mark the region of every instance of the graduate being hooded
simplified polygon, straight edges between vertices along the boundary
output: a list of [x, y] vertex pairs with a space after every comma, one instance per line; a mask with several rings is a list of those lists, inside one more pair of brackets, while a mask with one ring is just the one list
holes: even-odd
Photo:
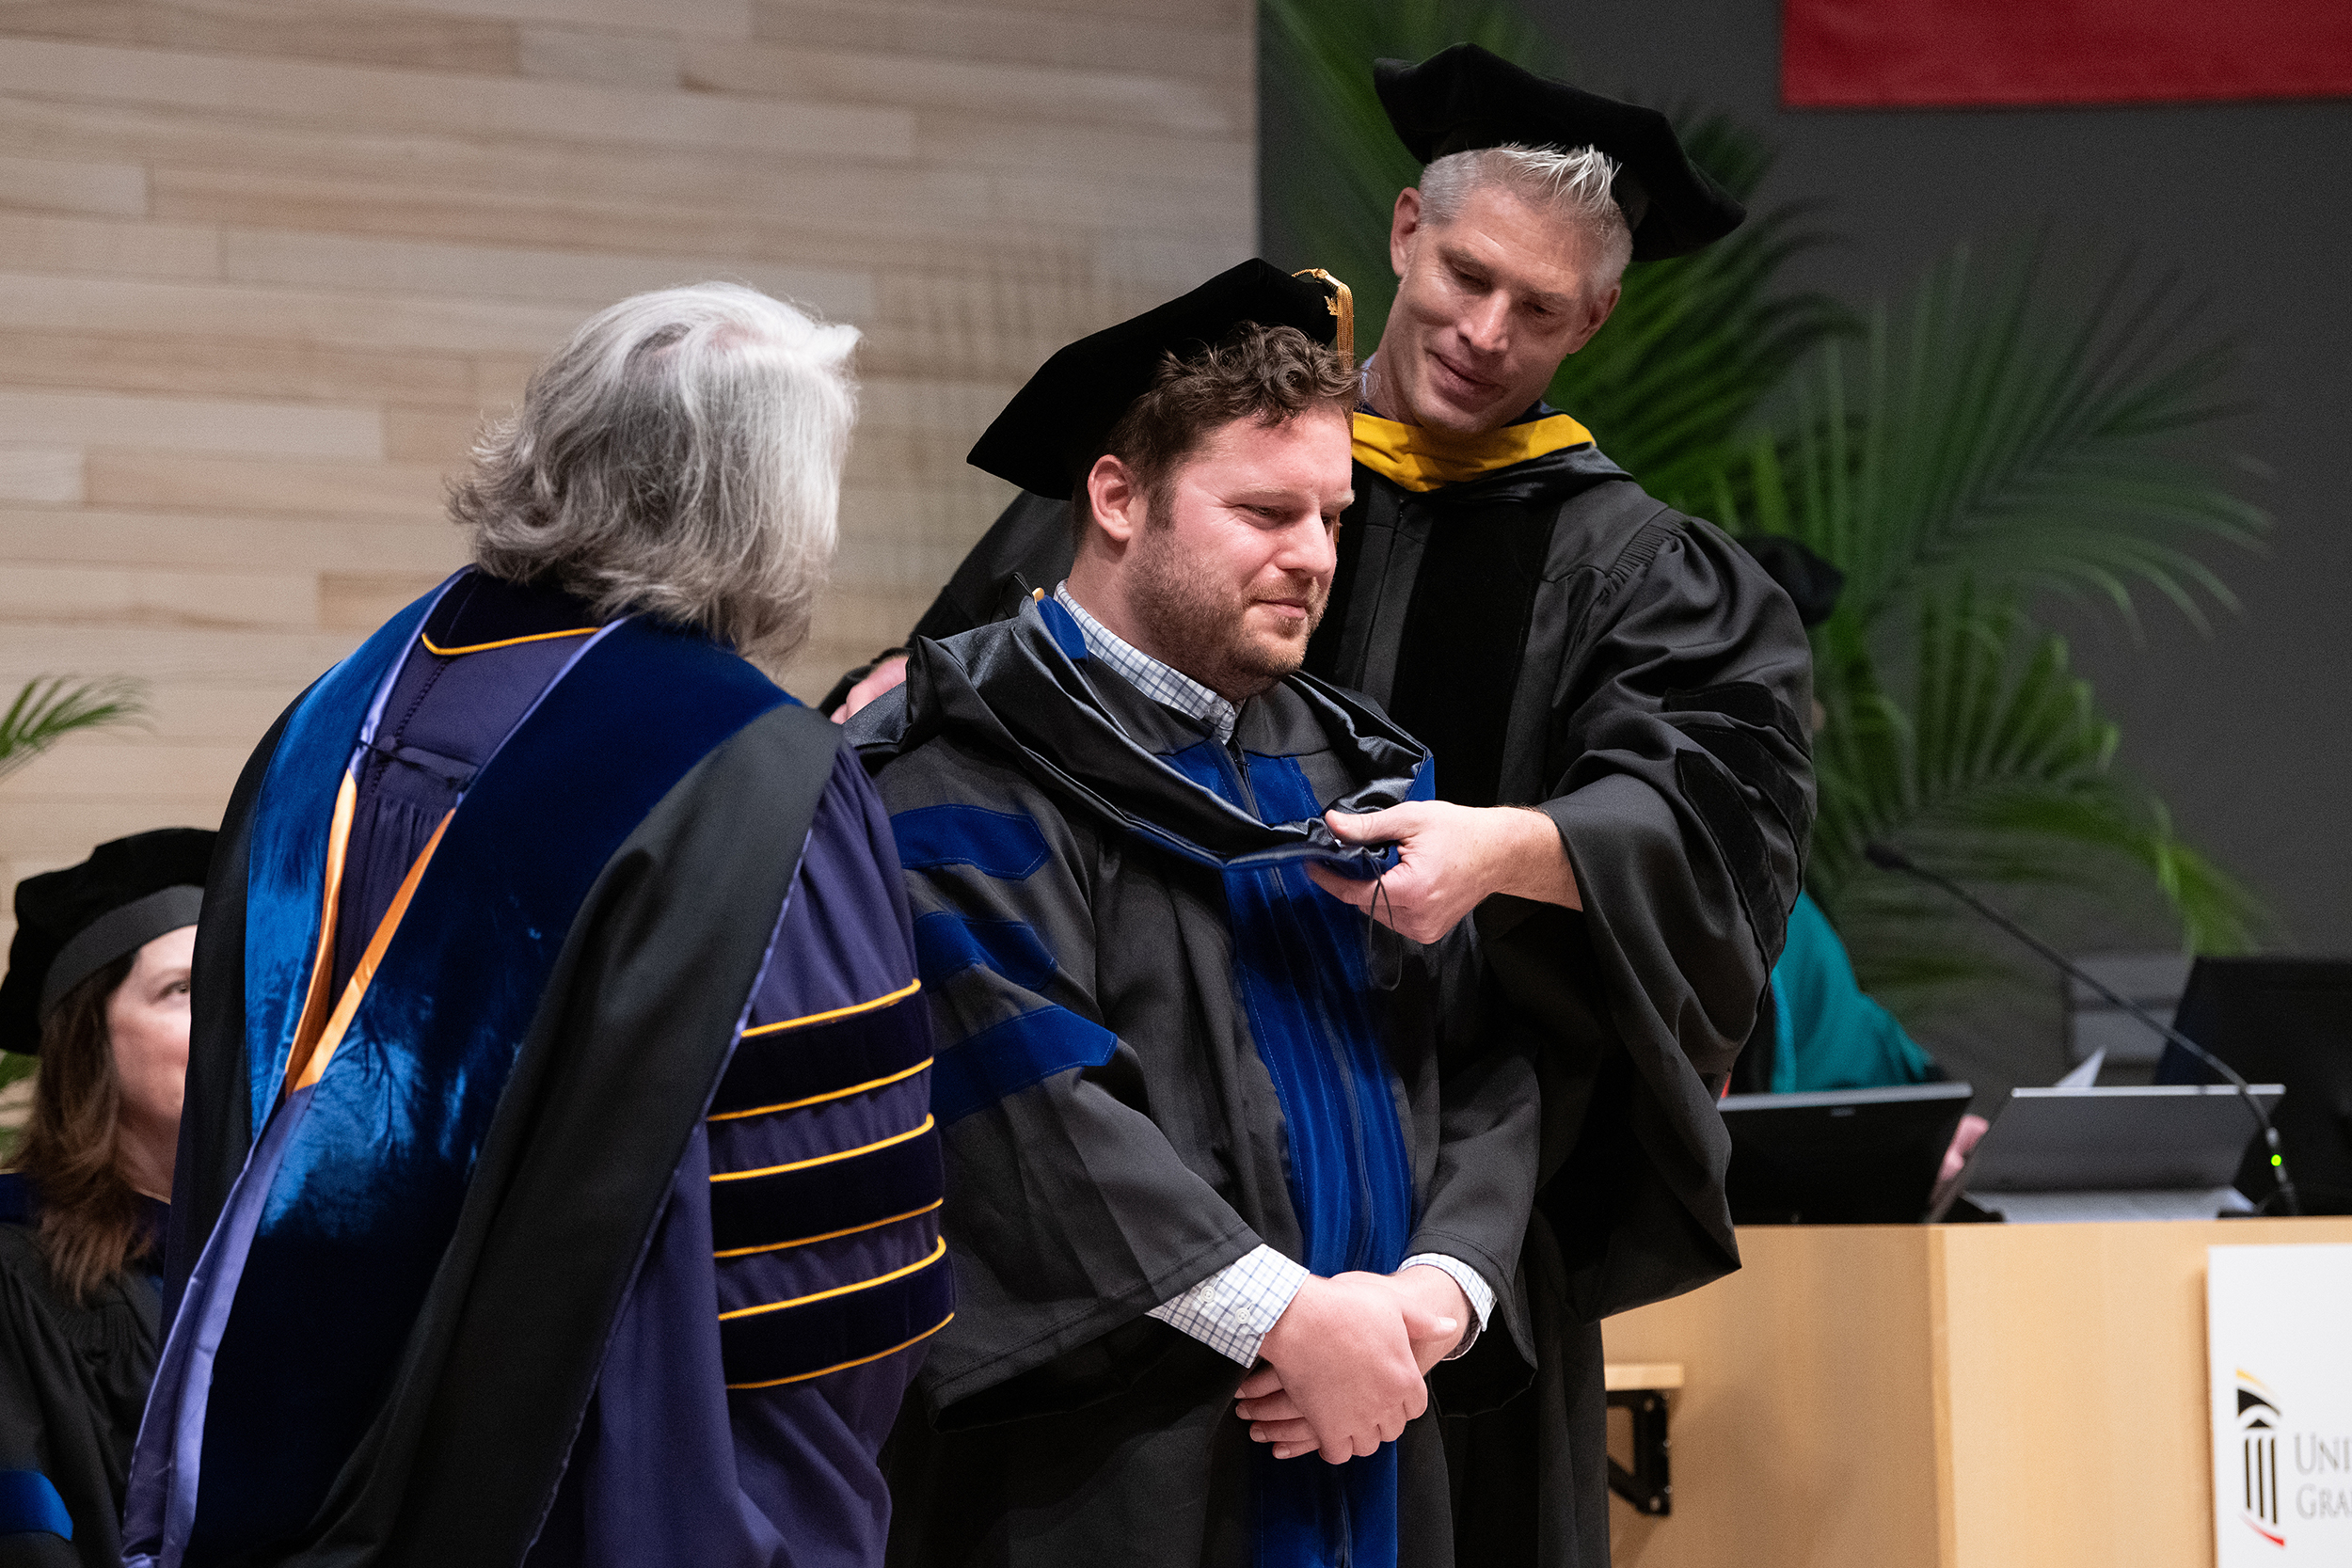
[[1483, 974], [1470, 929], [1427, 947], [1374, 926], [1306, 873], [1376, 879], [1393, 857], [1338, 838], [1327, 821], [1429, 798], [1436, 777], [1424, 749], [1367, 701], [1298, 672], [1332, 583], [1338, 520], [1353, 499], [1343, 291], [1251, 261], [1168, 305], [1060, 351], [1016, 397], [974, 450], [974, 464], [1061, 502], [1073, 557], [1066, 576], [1030, 583], [1011, 618], [914, 648], [907, 684], [850, 724], [893, 816], [939, 1049], [932, 1095], [949, 1177], [943, 1222], [960, 1297], [894, 1442], [894, 1558], [909, 1562], [1386, 1564], [1451, 1561], [1452, 1524], [1427, 1378], [1436, 1371], [1463, 1403], [1524, 1383], [1533, 1358], [1512, 1285], [1532, 1192], [1537, 1113], [1525, 1040], [1479, 1026]]

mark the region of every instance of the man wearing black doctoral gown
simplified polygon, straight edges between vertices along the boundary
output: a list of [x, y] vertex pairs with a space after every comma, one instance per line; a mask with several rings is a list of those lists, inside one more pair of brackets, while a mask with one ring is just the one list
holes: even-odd
[[1087, 542], [1069, 576], [1008, 619], [919, 649], [906, 687], [850, 725], [889, 806], [915, 911], [916, 948], [940, 1044], [932, 1098], [948, 1162], [945, 1223], [960, 1295], [894, 1441], [894, 1562], [924, 1568], [1107, 1562], [1172, 1568], [1431, 1568], [1454, 1560], [1443, 1452], [1428, 1397], [1476, 1399], [1481, 1377], [1523, 1381], [1528, 1365], [1512, 1281], [1528, 1210], [1538, 1117], [1524, 1032], [1483, 1029], [1474, 932], [1406, 944], [1312, 884], [1310, 866], [1367, 877], [1384, 856], [1337, 841], [1323, 817], [1428, 799], [1426, 753], [1369, 704], [1295, 672], [1336, 561], [1330, 529], [1347, 501], [1349, 365], [1308, 338], [1334, 332], [1322, 288], [1251, 261], [1182, 298], [1057, 353], [994, 424], [975, 460], [1036, 489], [1064, 488]]
[[[1608, 1560], [1600, 1319], [1698, 1286], [1738, 1266], [1722, 1184], [1729, 1145], [1712, 1103], [1751, 1028], [1795, 897], [1814, 800], [1807, 736], [1811, 661], [1788, 599], [1727, 536], [1647, 497], [1573, 419], [1539, 402], [1558, 362], [1603, 326], [1625, 260], [1687, 254], [1736, 228], [1742, 210], [1686, 158], [1663, 117], [1535, 77], [1468, 44], [1416, 66], [1382, 61], [1375, 76], [1394, 127], [1429, 173], [1399, 198], [1391, 247], [1402, 282], [1356, 417], [1356, 501], [1341, 526], [1337, 577], [1307, 672], [1372, 697], [1433, 751], [1439, 799], [1334, 828], [1403, 842], [1404, 866], [1385, 879], [1383, 917], [1426, 939], [1469, 912], [1521, 1020], [1545, 1032], [1537, 1213], [1521, 1258], [1540, 1357], [1534, 1384], [1493, 1416], [1449, 1423], [1461, 1560], [1599, 1568]], [[1025, 495], [980, 542], [915, 630], [934, 639], [999, 617], [1032, 586], [1053, 584], [1071, 559], [1057, 507]]]

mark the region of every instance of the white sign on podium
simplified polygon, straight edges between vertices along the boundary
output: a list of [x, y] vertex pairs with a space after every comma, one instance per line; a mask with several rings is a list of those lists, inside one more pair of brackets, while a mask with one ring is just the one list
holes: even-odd
[[2299, 1568], [2352, 1564], [2352, 1244], [2282, 1244], [2210, 1247], [2207, 1288], [2217, 1568]]

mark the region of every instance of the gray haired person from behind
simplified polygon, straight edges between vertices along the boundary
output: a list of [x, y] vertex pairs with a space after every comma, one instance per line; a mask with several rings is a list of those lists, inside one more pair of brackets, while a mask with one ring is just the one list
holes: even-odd
[[890, 825], [835, 727], [796, 704], [743, 657], [803, 637], [834, 539], [839, 474], [854, 416], [853, 331], [732, 284], [639, 295], [593, 317], [533, 377], [517, 415], [488, 433], [450, 502], [475, 562], [401, 612], [301, 695], [259, 747], [230, 803], [196, 945], [190, 1060], [167, 1270], [167, 1338], [134, 1461], [124, 1542], [133, 1564], [876, 1565], [890, 1507], [876, 1458], [929, 1338], [951, 1314], [929, 1098], [930, 1040]]

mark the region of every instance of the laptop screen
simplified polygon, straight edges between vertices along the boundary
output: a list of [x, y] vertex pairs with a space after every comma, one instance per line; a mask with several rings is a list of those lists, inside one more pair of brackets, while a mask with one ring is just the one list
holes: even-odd
[[[2273, 1118], [2292, 1166], [2306, 1213], [2352, 1213], [2352, 960], [2296, 958], [2201, 958], [2193, 969], [2173, 1021], [2175, 1027], [2252, 1081], [2282, 1083], [2287, 1092]], [[2158, 1085], [2217, 1082], [2217, 1075], [2177, 1046], [2168, 1045], [2155, 1071]], [[2251, 1139], [2235, 1185], [2259, 1204], [2276, 1191], [2265, 1151]]]

